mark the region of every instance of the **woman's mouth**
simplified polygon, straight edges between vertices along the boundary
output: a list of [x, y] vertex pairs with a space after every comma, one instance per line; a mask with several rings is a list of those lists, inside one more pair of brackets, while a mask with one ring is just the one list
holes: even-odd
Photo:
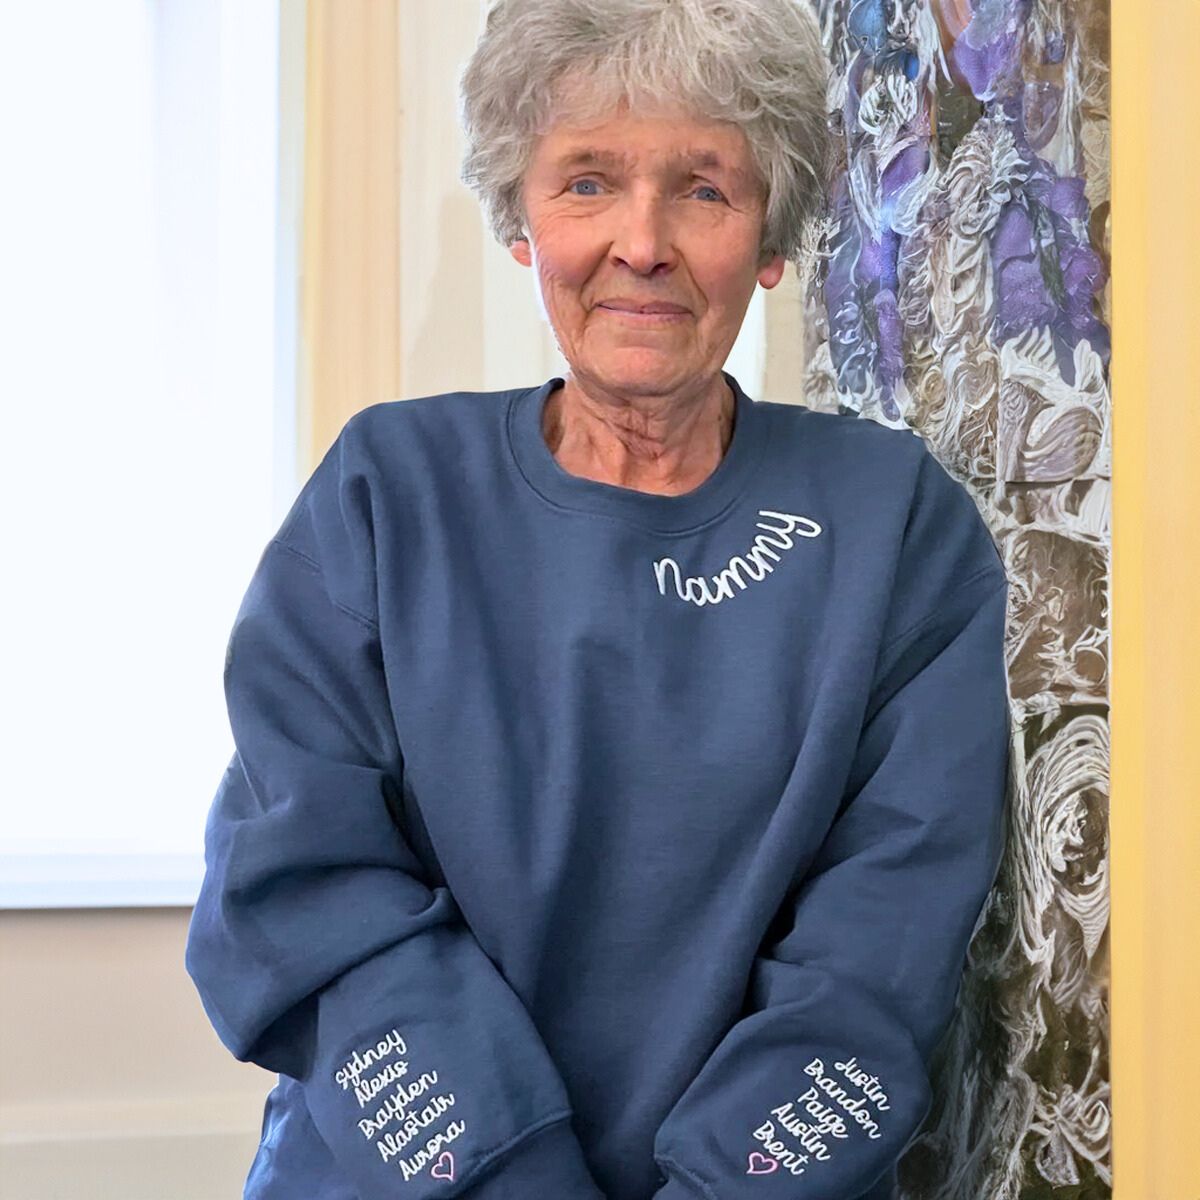
[[614, 316], [634, 322], [640, 325], [672, 324], [689, 318], [691, 314], [687, 310], [673, 311], [644, 311], [625, 308], [617, 308], [600, 303], [599, 309]]

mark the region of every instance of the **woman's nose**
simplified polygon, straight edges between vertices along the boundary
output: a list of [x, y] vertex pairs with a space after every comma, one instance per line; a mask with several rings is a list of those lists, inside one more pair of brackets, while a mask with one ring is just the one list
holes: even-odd
[[672, 225], [667, 203], [656, 197], [628, 197], [614, 212], [615, 223], [610, 255], [640, 273], [647, 274], [663, 263], [672, 265], [676, 255]]

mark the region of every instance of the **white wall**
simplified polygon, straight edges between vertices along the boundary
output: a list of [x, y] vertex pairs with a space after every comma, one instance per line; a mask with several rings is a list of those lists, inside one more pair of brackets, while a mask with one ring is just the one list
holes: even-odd
[[229, 1200], [239, 1196], [258, 1141], [264, 1098], [275, 1077], [230, 1057], [213, 1033], [182, 963], [189, 909], [20, 911], [0, 913], [0, 1161], [0, 1195], [7, 1200]]

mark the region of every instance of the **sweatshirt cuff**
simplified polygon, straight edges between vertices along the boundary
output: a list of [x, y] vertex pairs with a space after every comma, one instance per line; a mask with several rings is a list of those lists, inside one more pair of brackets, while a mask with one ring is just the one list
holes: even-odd
[[552, 1197], [556, 1200], [606, 1200], [587, 1167], [581, 1148], [569, 1118], [554, 1123], [532, 1135], [508, 1154], [500, 1157], [495, 1168], [463, 1193], [463, 1200], [529, 1200], [533, 1197]]

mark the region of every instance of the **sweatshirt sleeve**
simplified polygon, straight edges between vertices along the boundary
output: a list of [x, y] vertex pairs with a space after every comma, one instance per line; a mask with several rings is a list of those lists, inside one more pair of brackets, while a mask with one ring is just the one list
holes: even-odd
[[925, 451], [902, 549], [893, 600], [847, 784], [819, 852], [782, 910], [754, 960], [745, 1007], [656, 1131], [655, 1158], [667, 1178], [655, 1200], [787, 1200], [854, 1200], [872, 1188], [912, 1143], [933, 1103], [928, 1064], [953, 1012], [969, 944], [998, 871], [1003, 847], [1011, 723], [1004, 653], [1007, 579], [995, 544], [969, 494]]
[[370, 488], [346, 463], [345, 429], [261, 556], [235, 620], [227, 651], [224, 683], [235, 753], [218, 787], [205, 827], [206, 872], [187, 934], [186, 966], [217, 1035], [234, 1057], [299, 1081], [312, 1122], [360, 1200], [450, 1198], [516, 1200], [538, 1195], [575, 1200], [602, 1200], [572, 1128], [566, 1088], [525, 1007], [469, 929], [449, 890], [431, 881], [394, 816], [403, 768], [382, 666], [375, 589]]

